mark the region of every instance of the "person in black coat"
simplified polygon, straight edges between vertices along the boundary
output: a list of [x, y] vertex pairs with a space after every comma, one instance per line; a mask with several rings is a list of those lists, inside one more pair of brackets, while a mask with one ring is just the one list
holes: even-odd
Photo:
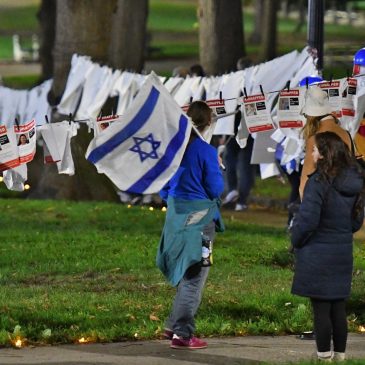
[[[332, 132], [323, 132], [315, 135], [315, 143], [311, 154], [316, 165], [316, 170], [309, 178], [306, 184], [302, 202], [291, 229], [291, 240], [296, 258], [295, 271], [291, 293], [310, 298], [312, 303], [316, 336], [317, 354], [319, 359], [344, 359], [347, 339], [347, 325], [345, 301], [350, 296], [353, 265], [352, 245], [353, 239], [353, 233], [361, 228], [364, 217], [363, 197], [364, 185], [364, 174], [344, 142], [338, 135]], [[331, 350], [331, 337], [333, 341], [333, 354]]]

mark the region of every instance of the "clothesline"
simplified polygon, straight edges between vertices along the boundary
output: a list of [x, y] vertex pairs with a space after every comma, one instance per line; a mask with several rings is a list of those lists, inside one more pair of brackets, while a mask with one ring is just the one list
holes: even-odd
[[[279, 90], [277, 90], [266, 92], [266, 94], [270, 94], [277, 93], [290, 88], [287, 86], [286, 85], [283, 89]], [[365, 74], [357, 74], [357, 75], [350, 76], [352, 77], [350, 78], [356, 78], [360, 77], [365, 76]], [[227, 101], [232, 100], [239, 99], [237, 98], [228, 98], [224, 99], [220, 98], [219, 100]], [[323, 82], [330, 82], [330, 83], [334, 80], [327, 81], [323, 80]], [[287, 85], [290, 83], [290, 80], [288, 80]], [[322, 82], [317, 82], [316, 85], [321, 83]], [[312, 85], [307, 85], [307, 87], [310, 87]], [[346, 78], [348, 79], [351, 77], [348, 77]], [[261, 84], [260, 86], [261, 89], [262, 90]], [[262, 91], [262, 94], [264, 94]]]

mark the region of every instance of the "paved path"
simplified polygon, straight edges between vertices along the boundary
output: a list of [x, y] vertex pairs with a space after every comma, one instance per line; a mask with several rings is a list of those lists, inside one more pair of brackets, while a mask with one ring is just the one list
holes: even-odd
[[[311, 340], [300, 340], [293, 336], [251, 336], [247, 337], [215, 338], [208, 339], [209, 346], [207, 349], [190, 351], [169, 349], [169, 341], [141, 341], [104, 344], [72, 345], [53, 346], [17, 349], [0, 349], [0, 364], [55, 365], [90, 365], [94, 364], [103, 365], [110, 365], [123, 364], [134, 365], [138, 364], [155, 365], [165, 364], [174, 365], [208, 364], [215, 365], [234, 365], [257, 364], [262, 362], [271, 363], [283, 363], [296, 362], [300, 360], [310, 360], [315, 351], [315, 343]], [[357, 334], [350, 334], [348, 344], [348, 358], [363, 359], [365, 365], [365, 335]]]

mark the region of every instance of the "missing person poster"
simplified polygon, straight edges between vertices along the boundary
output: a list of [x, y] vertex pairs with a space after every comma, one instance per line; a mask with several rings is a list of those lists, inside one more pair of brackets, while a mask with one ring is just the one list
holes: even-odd
[[340, 90], [341, 88], [341, 84], [340, 80], [334, 80], [332, 81], [319, 83], [318, 86], [324, 90], [328, 95], [329, 99], [329, 103], [333, 112], [334, 115], [338, 118], [340, 118], [342, 114], [341, 111], [341, 98], [342, 98]]
[[267, 107], [266, 95], [260, 94], [258, 95], [254, 95], [243, 98], [243, 110], [246, 124], [247, 128], [250, 133], [261, 132], [270, 130], [275, 129], [274, 125], [271, 118], [270, 112]]
[[3, 171], [14, 168], [24, 163], [30, 162], [34, 157], [36, 149], [36, 143], [35, 120], [33, 120], [23, 125], [11, 127], [13, 128], [8, 128], [4, 125], [0, 125], [0, 171]]
[[279, 125], [280, 128], [302, 128], [304, 124], [304, 117], [300, 114], [304, 104], [304, 88], [297, 88], [299, 89], [284, 90], [280, 91], [279, 95], [278, 104], [278, 108], [277, 113]]
[[110, 116], [105, 116], [97, 118], [96, 122], [97, 128], [97, 132], [99, 133], [106, 129], [107, 128], [114, 122], [118, 121], [122, 121], [121, 120], [119, 115], [108, 115]]

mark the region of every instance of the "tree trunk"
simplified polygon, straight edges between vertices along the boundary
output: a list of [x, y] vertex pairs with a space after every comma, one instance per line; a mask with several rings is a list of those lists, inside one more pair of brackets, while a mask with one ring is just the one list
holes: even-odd
[[111, 17], [116, 5], [116, 0], [110, 0], [106, 1], [100, 0], [62, 0], [57, 2], [57, 11], [56, 36], [54, 54], [54, 76], [53, 93], [56, 98], [62, 96], [65, 86], [70, 68], [71, 60], [73, 53], [90, 56], [94, 62], [106, 63], [108, 59], [108, 49], [110, 41], [111, 27]]
[[262, 25], [263, 13], [264, 9], [263, 4], [264, 0], [256, 0], [254, 3], [254, 27], [253, 31], [250, 36], [250, 43], [255, 44], [260, 44], [262, 39]]
[[203, 67], [208, 74], [220, 74], [231, 71], [236, 69], [236, 64], [238, 59], [245, 55], [243, 28], [243, 13], [241, 0], [231, 0], [228, 5], [226, 0], [199, 0], [199, 8], [198, 13], [200, 30], [199, 34], [200, 52], [200, 61]]
[[143, 68], [146, 49], [146, 31], [148, 12], [148, 0], [118, 0], [117, 5], [112, 21], [112, 34], [109, 52], [109, 59], [112, 67], [119, 69], [128, 69], [137, 72], [141, 72]]
[[53, 77], [53, 51], [55, 39], [56, 15], [56, 0], [42, 0], [41, 4], [40, 9], [37, 15], [40, 25], [40, 46], [39, 53], [40, 61], [42, 69], [42, 73], [41, 77], [42, 81], [49, 79]]
[[263, 30], [262, 49], [261, 57], [263, 61], [268, 61], [276, 57], [277, 30], [277, 10], [278, 0], [264, 0]]
[[[90, 56], [94, 62], [106, 63], [108, 59], [108, 51], [111, 29], [111, 17], [116, 5], [116, 0], [103, 1], [99, 0], [59, 0], [57, 4], [57, 10], [56, 35], [54, 53], [54, 81], [52, 91], [49, 99], [56, 104], [60, 99], [64, 90], [70, 68], [72, 53]], [[75, 166], [75, 175], [71, 177], [58, 174], [56, 166], [52, 165], [44, 165], [38, 185], [28, 197], [36, 198], [87, 200], [118, 200], [113, 184], [103, 175], [98, 174], [94, 166], [85, 159], [85, 154], [87, 146], [92, 137], [87, 131], [86, 125], [82, 125], [77, 137], [73, 138], [71, 143], [73, 159]], [[61, 121], [63, 117], [53, 113], [52, 122]]]

